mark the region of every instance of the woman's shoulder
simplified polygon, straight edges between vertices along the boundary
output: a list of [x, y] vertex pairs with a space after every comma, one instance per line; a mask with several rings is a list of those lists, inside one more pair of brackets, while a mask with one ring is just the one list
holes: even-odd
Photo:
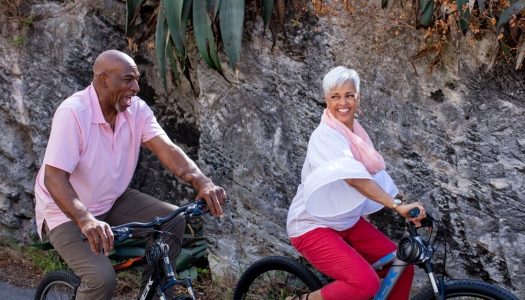
[[336, 140], [341, 141], [345, 143], [347, 143], [346, 139], [338, 132], [336, 130], [325, 124], [319, 124], [319, 125], [313, 132], [310, 137], [310, 142], [321, 142], [329, 140]]

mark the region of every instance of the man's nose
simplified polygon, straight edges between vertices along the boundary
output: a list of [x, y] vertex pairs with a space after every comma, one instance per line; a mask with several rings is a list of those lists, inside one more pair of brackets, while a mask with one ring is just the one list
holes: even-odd
[[130, 89], [136, 93], [137, 93], [141, 90], [140, 89], [138, 85], [138, 81], [137, 80], [133, 80], [133, 81], [132, 85]]

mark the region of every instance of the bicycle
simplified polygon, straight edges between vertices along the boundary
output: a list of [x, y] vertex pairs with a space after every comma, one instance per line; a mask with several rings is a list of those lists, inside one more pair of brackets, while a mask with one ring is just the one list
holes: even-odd
[[[170, 236], [169, 229], [161, 230], [161, 225], [169, 221], [183, 212], [185, 218], [180, 218], [177, 223], [189, 217], [198, 216], [208, 213], [205, 201], [201, 199], [193, 203], [180, 207], [167, 217], [163, 218], [156, 217], [154, 220], [148, 223], [142, 223], [134, 222], [111, 227], [114, 237], [114, 241], [115, 249], [126, 257], [134, 257], [122, 263], [118, 263], [113, 265], [115, 272], [120, 272], [148, 264], [153, 265], [154, 270], [146, 286], [139, 296], [139, 300], [151, 300], [156, 292], [160, 299], [167, 299], [164, 293], [170, 287], [174, 285], [183, 285], [186, 289], [188, 295], [178, 296], [172, 300], [196, 300], [190, 275], [184, 278], [178, 279], [170, 263], [168, 252], [168, 245], [163, 242], [164, 237]], [[80, 278], [70, 271], [60, 270], [49, 273], [43, 278], [36, 289], [35, 300], [67, 299], [71, 300], [75, 299], [77, 289], [80, 284]], [[154, 242], [148, 248], [144, 255], [136, 256], [137, 250], [141, 250], [136, 246], [143, 244], [145, 240], [127, 240], [133, 237], [132, 231], [139, 228], [153, 228], [152, 233], [152, 238]], [[145, 252], [142, 247], [142, 254]]]
[[[382, 300], [387, 298], [407, 265], [412, 264], [416, 265], [423, 269], [428, 276], [430, 286], [413, 297], [412, 300], [473, 299], [502, 300], [519, 300], [516, 296], [501, 287], [481, 281], [465, 279], [451, 280], [444, 281], [443, 276], [434, 274], [434, 267], [431, 261], [432, 257], [444, 240], [445, 242], [445, 254], [444, 263], [446, 259], [446, 239], [444, 225], [427, 213], [427, 217], [421, 221], [422, 226], [418, 228], [411, 222], [407, 222], [408, 233], [398, 243], [398, 250], [391, 253], [371, 265], [377, 271], [390, 266], [390, 270], [383, 280], [374, 300]], [[283, 300], [287, 297], [297, 294], [303, 294], [317, 290], [332, 280], [314, 269], [316, 274], [304, 265], [297, 261], [283, 256], [272, 256], [261, 259], [254, 263], [244, 272], [239, 281], [234, 292], [233, 300], [279, 299]], [[429, 240], [423, 240], [417, 231], [422, 228], [430, 228]], [[410, 211], [411, 217], [417, 217], [419, 210], [415, 208]], [[432, 231], [437, 225], [437, 232]], [[323, 284], [321, 278], [325, 279]]]

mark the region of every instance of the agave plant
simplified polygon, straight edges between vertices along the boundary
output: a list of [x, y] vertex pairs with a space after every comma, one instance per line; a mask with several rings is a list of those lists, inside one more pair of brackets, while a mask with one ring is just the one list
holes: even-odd
[[[471, 26], [471, 21], [473, 17], [477, 18], [477, 26], [482, 26], [485, 28], [492, 28], [497, 36], [492, 52], [493, 56], [489, 69], [493, 64], [499, 48], [515, 63], [515, 69], [521, 68], [525, 53], [525, 8], [525, 0], [512, 0], [508, 1], [486, 0], [455, 0], [455, 10], [451, 10], [450, 2], [454, 2], [454, 0], [434, 1], [436, 0], [415, 0], [416, 26], [429, 27], [433, 26], [436, 19], [445, 18], [450, 14], [457, 12], [457, 19], [459, 27], [465, 36]], [[388, 0], [381, 0], [381, 7], [386, 8], [388, 4]], [[497, 24], [493, 21], [497, 19]]]
[[[233, 71], [237, 74], [240, 60], [245, 9], [245, 0], [161, 0], [156, 4], [154, 13], [150, 16], [140, 37], [135, 38], [137, 21], [145, 4], [144, 0], [126, 0], [126, 35], [132, 43], [141, 44], [155, 33], [155, 46], [159, 69], [159, 74], [165, 89], [167, 87], [166, 78], [168, 61], [175, 79], [180, 83], [182, 73], [191, 82], [189, 74], [190, 62], [187, 56], [187, 36], [194, 38], [200, 55], [209, 67], [217, 71], [224, 76], [218, 53], [220, 44], [228, 57], [229, 65]], [[282, 28], [284, 31], [284, 0], [260, 0], [260, 5], [264, 21], [264, 32], [270, 27], [275, 36], [273, 15], [277, 14]], [[187, 34], [190, 28], [194, 31]]]

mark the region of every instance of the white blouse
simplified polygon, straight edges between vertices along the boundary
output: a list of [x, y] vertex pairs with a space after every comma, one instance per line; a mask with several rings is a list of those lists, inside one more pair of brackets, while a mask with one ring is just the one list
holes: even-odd
[[351, 227], [358, 221], [360, 216], [369, 214], [380, 210], [384, 205], [368, 199], [343, 180], [349, 178], [363, 178], [372, 179], [378, 183], [384, 191], [394, 197], [399, 192], [392, 179], [385, 170], [381, 171], [371, 176], [362, 164], [354, 159], [347, 140], [339, 133], [325, 124], [320, 124], [312, 134], [310, 138], [305, 162], [302, 171], [300, 184], [288, 212], [287, 225], [287, 232], [289, 237], [297, 237], [316, 228], [332, 228], [338, 231], [346, 230]]

